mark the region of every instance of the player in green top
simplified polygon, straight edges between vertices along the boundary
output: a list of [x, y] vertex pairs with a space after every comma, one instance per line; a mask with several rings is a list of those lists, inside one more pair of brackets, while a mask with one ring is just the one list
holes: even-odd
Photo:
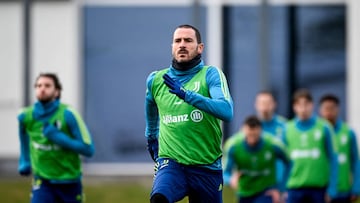
[[51, 73], [43, 73], [38, 76], [35, 83], [35, 89], [37, 101], [34, 105], [25, 108], [18, 116], [19, 123], [20, 153], [19, 166], [18, 170], [20, 174], [26, 176], [32, 173], [34, 177], [31, 200], [32, 203], [54, 203], [58, 202], [75, 203], [82, 203], [81, 167], [80, 155], [91, 157], [94, 152], [94, 147], [88, 130], [84, 122], [76, 111], [68, 106], [60, 102], [62, 86], [57, 76]]
[[[228, 185], [237, 190], [237, 194], [241, 203], [278, 203], [280, 199], [279, 183], [277, 182], [276, 173], [276, 160], [282, 160], [287, 167], [290, 161], [285, 148], [280, 140], [265, 132], [262, 129], [260, 120], [255, 116], [250, 116], [245, 119], [242, 129], [242, 135], [238, 135], [227, 144], [228, 149], [225, 163], [224, 176], [224, 184]], [[236, 177], [231, 177], [233, 173]], [[232, 173], [234, 169], [236, 172]]]
[[222, 152], [221, 148], [222, 134], [220, 120], [231, 121], [233, 114], [233, 106], [226, 79], [222, 71], [212, 66], [205, 66], [201, 56], [204, 46], [201, 40], [200, 32], [194, 27], [190, 25], [179, 25], [173, 35], [172, 49], [173, 59], [170, 67], [150, 74], [147, 80], [147, 87], [145, 103], [146, 128], [145, 133], [151, 158], [156, 162], [157, 169], [150, 198], [151, 203], [170, 203], [178, 201], [188, 196], [190, 202], [222, 203], [222, 167], [221, 160]]
[[333, 135], [332, 131], [327, 121], [313, 114], [313, 108], [314, 108], [312, 96], [308, 90], [304, 89], [297, 90], [293, 97], [293, 107], [296, 117], [287, 123], [284, 141], [289, 151], [289, 155], [292, 161], [292, 165], [287, 183], [288, 195], [287, 203], [325, 203], [326, 189], [329, 195], [333, 194], [336, 188], [337, 169], [337, 164], [336, 155], [334, 151], [334, 146], [332, 141]]
[[360, 194], [360, 166], [359, 153], [356, 136], [353, 130], [343, 121], [339, 117], [339, 106], [340, 102], [338, 96], [331, 94], [326, 94], [321, 97], [320, 102], [320, 115], [324, 118], [329, 121], [333, 128], [335, 132], [335, 142], [338, 154], [338, 184], [337, 190], [335, 196], [331, 196], [331, 203], [349, 203], [356, 200]]

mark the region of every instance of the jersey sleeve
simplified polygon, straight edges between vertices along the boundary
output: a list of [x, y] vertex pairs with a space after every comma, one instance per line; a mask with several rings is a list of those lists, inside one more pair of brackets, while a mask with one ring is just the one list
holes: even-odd
[[207, 71], [206, 78], [207, 83], [209, 88], [210, 98], [204, 96], [195, 92], [190, 91], [186, 91], [185, 101], [199, 109], [211, 114], [220, 119], [228, 122], [232, 120], [233, 116], [233, 103], [228, 86], [226, 78], [222, 71], [215, 67], [210, 67]]
[[[277, 159], [281, 160], [283, 164], [277, 163], [276, 166], [277, 167], [283, 167], [283, 173], [280, 179], [278, 178], [277, 186], [280, 191], [281, 191], [285, 190], [286, 186], [286, 183], [288, 179], [288, 177], [290, 173], [291, 164], [289, 155], [287, 150], [285, 146], [281, 141], [281, 140], [277, 138], [273, 138], [273, 147], [275, 155], [277, 158]], [[276, 169], [279, 170], [278, 168]]]
[[352, 194], [359, 196], [360, 194], [360, 166], [359, 151], [358, 144], [355, 132], [353, 131], [351, 131], [351, 157], [351, 166], [353, 183], [352, 188]]
[[152, 85], [156, 72], [153, 72], [148, 76], [146, 84], [147, 86], [146, 90], [145, 103], [145, 120], [146, 124], [145, 133], [145, 137], [150, 140], [152, 140], [157, 139], [159, 131], [159, 119], [158, 108], [153, 97], [152, 92]]
[[61, 146], [68, 149], [88, 157], [91, 157], [94, 153], [94, 147], [91, 136], [88, 129], [80, 115], [74, 110], [70, 108], [67, 108], [64, 113], [65, 118], [65, 122], [67, 123], [71, 136], [66, 135], [64, 132], [60, 131], [57, 132], [52, 141]]
[[329, 126], [327, 125], [324, 126], [325, 144], [325, 148], [326, 154], [328, 158], [330, 165], [330, 175], [328, 189], [328, 194], [332, 197], [336, 194], [337, 188], [337, 180], [338, 164], [335, 146], [334, 140], [334, 136], [333, 132]]
[[25, 174], [30, 173], [31, 169], [30, 152], [30, 148], [29, 137], [26, 131], [24, 120], [25, 120], [25, 113], [23, 112], [19, 114], [17, 118], [18, 120], [18, 133], [20, 144], [20, 155], [19, 159], [18, 172], [21, 174]]
[[280, 139], [276, 138], [272, 138], [272, 141], [274, 150], [276, 157], [280, 159], [284, 164], [288, 165], [290, 162], [290, 158], [287, 150], [285, 146]]
[[228, 150], [224, 153], [226, 153], [226, 160], [224, 162], [224, 171], [223, 175], [224, 185], [230, 185], [230, 182], [233, 170], [235, 166], [234, 153], [234, 147], [232, 146], [230, 146]]

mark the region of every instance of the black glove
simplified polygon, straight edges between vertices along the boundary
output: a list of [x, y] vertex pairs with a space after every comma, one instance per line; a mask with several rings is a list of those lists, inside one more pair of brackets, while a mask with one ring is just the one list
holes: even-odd
[[156, 161], [158, 157], [158, 139], [150, 140], [149, 138], [147, 141], [147, 150], [149, 151], [150, 155], [154, 162], [156, 162]]

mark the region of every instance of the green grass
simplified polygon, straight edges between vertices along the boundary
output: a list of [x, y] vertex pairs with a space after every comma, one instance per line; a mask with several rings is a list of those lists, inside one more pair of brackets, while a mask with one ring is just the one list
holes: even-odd
[[[152, 181], [152, 177], [142, 177], [132, 178], [128, 177], [96, 178], [85, 177], [83, 181], [83, 187], [85, 195], [86, 203], [111, 203], [120, 202], [142, 203], [149, 202], [149, 194], [151, 190]], [[16, 177], [14, 178], [0, 178], [0, 195], [1, 203], [24, 203], [29, 202], [31, 185], [31, 178], [26, 178]], [[233, 192], [229, 189], [225, 187], [224, 192], [224, 203], [235, 203], [235, 198]], [[179, 203], [184, 203], [188, 202], [186, 198]]]
[[[103, 178], [85, 177], [83, 181], [83, 186], [85, 194], [86, 203], [121, 203], [125, 202], [138, 203], [144, 203], [149, 202], [149, 194], [151, 190], [152, 181], [152, 177], [113, 177]], [[1, 203], [24, 203], [29, 202], [31, 185], [31, 179], [29, 178], [13, 177], [15, 178], [0, 178], [0, 195]], [[224, 203], [235, 203], [236, 199], [234, 195], [234, 192], [227, 187], [224, 188], [223, 197]], [[187, 197], [179, 203], [187, 203]], [[360, 201], [356, 202], [360, 203]]]

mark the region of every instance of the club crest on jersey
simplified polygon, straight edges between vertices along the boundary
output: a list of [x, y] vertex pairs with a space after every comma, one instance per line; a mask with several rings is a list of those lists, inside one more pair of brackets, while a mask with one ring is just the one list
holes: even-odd
[[316, 141], [319, 141], [321, 139], [321, 135], [322, 135], [320, 130], [316, 130], [314, 136], [316, 137], [314, 137]]
[[61, 129], [62, 125], [61, 121], [60, 120], [56, 120], [54, 124], [57, 128], [57, 129]]
[[198, 92], [200, 89], [200, 83], [201, 82], [197, 81], [195, 82], [194, 83], [194, 88], [191, 90], [194, 92]]
[[348, 140], [346, 135], [344, 133], [341, 137], [341, 141], [340, 141], [342, 145], [346, 145]]

